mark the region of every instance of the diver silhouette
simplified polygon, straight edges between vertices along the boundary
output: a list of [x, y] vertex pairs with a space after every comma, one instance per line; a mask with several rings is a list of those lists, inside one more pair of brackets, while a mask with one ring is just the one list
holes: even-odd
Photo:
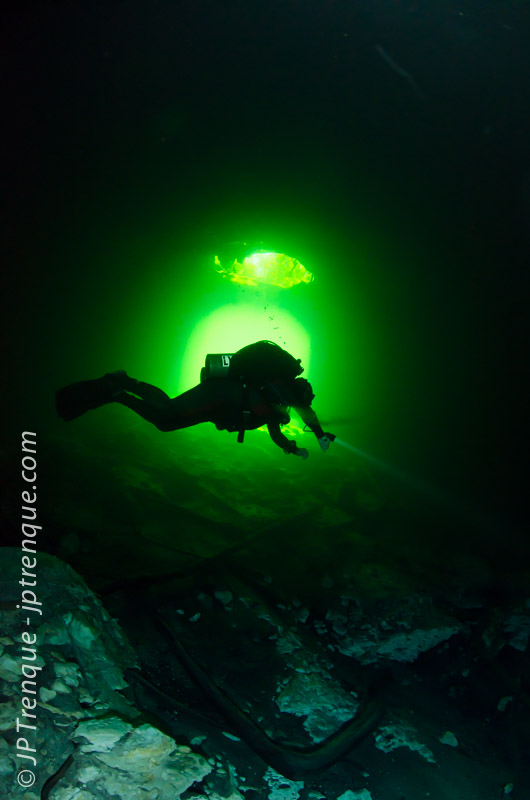
[[272, 441], [286, 453], [296, 455], [304, 459], [308, 457], [307, 449], [299, 447], [282, 433], [281, 426], [290, 422], [289, 409], [294, 408], [306, 426], [315, 434], [322, 450], [327, 450], [335, 435], [324, 432], [311, 405], [314, 396], [311, 385], [306, 379], [299, 377], [303, 370], [300, 361], [274, 343], [264, 340], [246, 346], [233, 354], [213, 354], [207, 356], [199, 384], [173, 399], [159, 388], [131, 377], [123, 370], [109, 373], [98, 379], [83, 381], [65, 387], [56, 393], [56, 409], [61, 418], [70, 421], [90, 410], [111, 402], [116, 402], [129, 408], [162, 431], [173, 431], [206, 422], [213, 422], [219, 430], [238, 432], [238, 441], [243, 442], [245, 432], [266, 425]]

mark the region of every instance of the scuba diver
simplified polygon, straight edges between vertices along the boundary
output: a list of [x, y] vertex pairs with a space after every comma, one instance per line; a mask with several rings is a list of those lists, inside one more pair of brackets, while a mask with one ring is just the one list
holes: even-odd
[[336, 436], [324, 432], [311, 405], [314, 396], [311, 385], [306, 379], [299, 377], [304, 370], [299, 361], [273, 342], [262, 340], [242, 348], [234, 354], [211, 354], [206, 356], [205, 366], [201, 371], [201, 383], [173, 399], [157, 387], [132, 378], [123, 370], [109, 373], [98, 379], [78, 382], [56, 392], [56, 407], [60, 418], [69, 421], [90, 410], [110, 402], [116, 402], [129, 408], [162, 431], [173, 431], [205, 422], [213, 422], [219, 430], [238, 431], [238, 442], [243, 442], [245, 432], [266, 425], [272, 441], [286, 453], [306, 459], [309, 455], [307, 449], [299, 447], [282, 433], [281, 426], [290, 422], [289, 409], [294, 408], [304, 423], [316, 436], [322, 451], [326, 451]]

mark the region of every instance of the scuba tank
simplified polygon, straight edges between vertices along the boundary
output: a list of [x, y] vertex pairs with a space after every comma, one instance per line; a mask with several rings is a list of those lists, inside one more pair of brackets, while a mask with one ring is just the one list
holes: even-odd
[[235, 353], [215, 354], [206, 354], [205, 365], [201, 370], [201, 382], [209, 378], [228, 377], [235, 380], [260, 386], [266, 382], [281, 379], [293, 379], [299, 376], [304, 370], [300, 363], [300, 359], [296, 359], [275, 343], [266, 340], [262, 340], [242, 348]]
[[[207, 354], [205, 358], [205, 366], [201, 368], [200, 379], [201, 383], [209, 379], [216, 378], [228, 378], [231, 360], [233, 353], [227, 354]], [[251, 412], [244, 407], [241, 414], [241, 419], [237, 439], [238, 443], [243, 443], [245, 430], [245, 417]], [[246, 406], [248, 402], [248, 396], [246, 384], [242, 381], [243, 399], [243, 405]]]
[[[267, 390], [269, 396], [273, 401], [289, 407], [293, 403], [282, 396], [281, 389], [274, 384], [276, 379], [293, 380], [304, 371], [300, 359], [296, 359], [289, 353], [273, 342], [265, 340], [261, 340], [238, 350], [236, 353], [214, 354], [207, 354], [200, 376], [201, 383], [212, 378], [229, 378], [239, 382], [242, 387], [242, 400], [243, 406], [237, 442], [242, 443], [244, 439], [245, 421], [250, 412], [248, 401], [248, 384]], [[302, 379], [308, 388], [308, 405], [314, 395], [308, 382]]]
[[233, 354], [207, 354], [205, 358], [205, 366], [201, 368], [200, 379], [201, 383], [210, 378], [227, 377], [230, 366], [231, 359]]

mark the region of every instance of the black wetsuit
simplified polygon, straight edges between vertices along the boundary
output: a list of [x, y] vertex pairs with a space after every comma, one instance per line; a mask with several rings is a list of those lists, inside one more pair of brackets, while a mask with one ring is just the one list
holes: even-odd
[[[253, 385], [244, 388], [240, 382], [224, 378], [210, 378], [173, 399], [155, 386], [128, 378], [124, 391], [117, 393], [112, 400], [128, 407], [162, 431], [173, 431], [205, 422], [213, 422], [219, 430], [237, 431], [252, 430], [267, 424], [268, 432], [275, 444], [288, 452], [296, 448], [295, 442], [290, 442], [280, 430], [280, 425], [290, 421], [285, 408], [268, 400], [263, 392]], [[323, 434], [315, 415], [310, 408], [297, 410], [318, 436]]]
[[267, 401], [257, 388], [250, 386], [244, 389], [241, 383], [225, 378], [211, 378], [172, 399], [159, 388], [143, 382], [128, 379], [123, 391], [115, 395], [112, 400], [128, 407], [163, 431], [172, 431], [192, 426], [204, 422], [213, 422], [218, 429], [233, 431], [242, 429], [252, 430], [271, 422], [280, 424], [286, 418], [278, 406]]

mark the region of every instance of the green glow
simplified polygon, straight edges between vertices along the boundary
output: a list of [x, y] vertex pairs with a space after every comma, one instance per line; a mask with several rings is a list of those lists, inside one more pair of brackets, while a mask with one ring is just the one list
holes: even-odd
[[204, 364], [204, 358], [207, 353], [231, 353], [252, 342], [262, 339], [274, 340], [297, 358], [301, 358], [306, 375], [309, 371], [310, 355], [310, 342], [309, 335], [300, 323], [288, 312], [283, 309], [268, 309], [274, 317], [274, 324], [281, 332], [280, 339], [271, 328], [271, 322], [268, 315], [260, 314], [255, 305], [247, 303], [233, 303], [216, 309], [197, 324], [189, 337], [183, 360], [179, 366], [178, 385], [178, 392], [185, 391], [199, 382], [201, 368]]
[[[281, 430], [283, 434], [289, 437], [293, 437], [300, 436], [305, 433], [303, 423], [296, 417], [296, 413], [292, 412], [291, 420], [288, 424], [281, 427]], [[268, 430], [266, 426], [263, 426], [257, 429], [258, 431], [268, 433]]]
[[281, 288], [289, 288], [300, 283], [310, 283], [313, 279], [313, 275], [296, 259], [281, 253], [262, 251], [258, 251], [242, 259], [242, 263], [235, 260], [227, 267], [223, 267], [218, 257], [215, 255], [215, 264], [219, 273], [233, 282], [245, 285], [255, 286], [259, 284], [271, 285]]
[[[359, 446], [373, 445], [381, 427], [382, 409], [386, 409], [390, 387], [385, 371], [391, 369], [386, 354], [392, 352], [384, 335], [388, 309], [380, 300], [380, 286], [373, 291], [367, 277], [375, 266], [370, 252], [366, 254], [359, 244], [348, 256], [349, 273], [346, 281], [340, 261], [327, 245], [315, 250], [304, 249], [304, 241], [281, 237], [282, 231], [272, 230], [267, 238], [287, 241], [282, 252], [302, 254], [318, 279], [318, 292], [295, 287], [290, 292], [271, 285], [250, 286], [220, 279], [211, 269], [204, 269], [204, 255], [171, 249], [152, 273], [164, 277], [139, 287], [124, 328], [94, 374], [108, 370], [108, 362], [127, 369], [130, 375], [159, 386], [173, 397], [198, 384], [206, 353], [233, 352], [259, 339], [272, 340], [303, 361], [304, 375], [312, 384], [316, 395], [314, 407], [324, 428]], [[189, 441], [197, 444], [196, 458], [208, 461], [213, 448], [220, 448], [225, 457], [240, 458], [250, 470], [260, 467], [260, 458], [277, 459], [276, 447], [269, 442], [267, 433], [251, 434], [245, 439], [245, 448], [236, 448], [233, 437], [216, 432], [213, 425], [202, 425], [164, 436], [120, 408], [109, 408], [108, 414], [93, 415], [103, 427], [109, 419], [109, 434], [115, 426], [138, 426], [138, 431], [163, 452], [171, 442], [177, 449]], [[285, 435], [315, 449], [314, 436], [284, 427]], [[219, 251], [223, 264], [231, 263], [236, 254], [226, 257]], [[320, 464], [330, 464], [315, 445]], [[342, 447], [335, 448], [346, 460], [350, 455]], [[286, 457], [287, 469], [296, 469]], [[300, 422], [294, 411], [291, 421]], [[238, 259], [244, 261], [244, 247]], [[183, 452], [182, 459], [192, 458]]]

